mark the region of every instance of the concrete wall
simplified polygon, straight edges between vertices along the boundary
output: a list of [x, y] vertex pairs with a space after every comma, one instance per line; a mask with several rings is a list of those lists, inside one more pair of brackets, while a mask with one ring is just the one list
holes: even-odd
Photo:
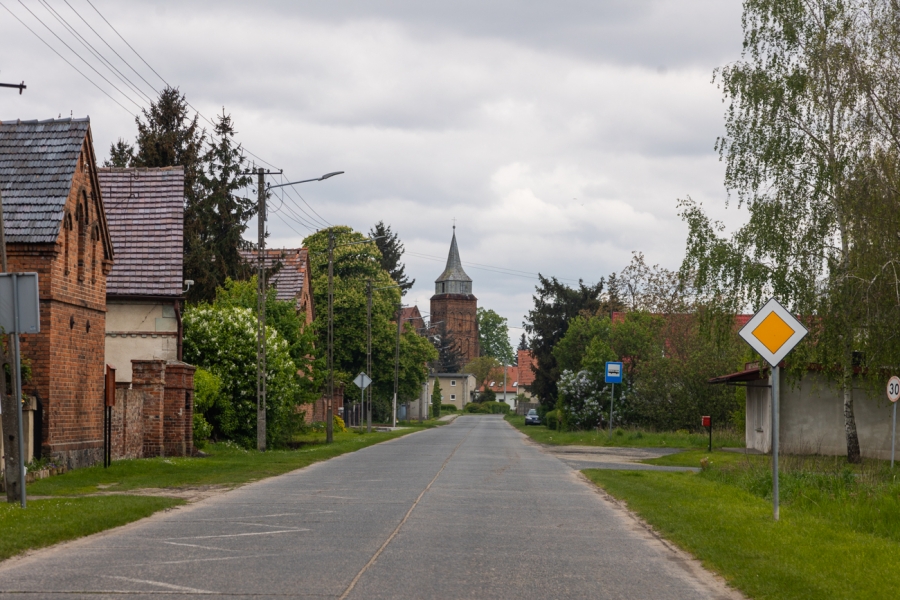
[[105, 351], [106, 363], [116, 368], [116, 382], [132, 382], [131, 360], [154, 360], [173, 361], [177, 359], [178, 327], [175, 315], [174, 300], [170, 303], [164, 303], [148, 301], [122, 301], [110, 300], [107, 305]]
[[[843, 455], [847, 453], [841, 392], [833, 387], [818, 373], [810, 372], [799, 382], [791, 384], [782, 371], [781, 382], [779, 445], [784, 453], [802, 454]], [[854, 409], [862, 456], [889, 460], [891, 449], [891, 405], [884, 396], [871, 398], [857, 386], [853, 391]], [[747, 446], [766, 452], [770, 451], [771, 427], [771, 388], [747, 386]]]

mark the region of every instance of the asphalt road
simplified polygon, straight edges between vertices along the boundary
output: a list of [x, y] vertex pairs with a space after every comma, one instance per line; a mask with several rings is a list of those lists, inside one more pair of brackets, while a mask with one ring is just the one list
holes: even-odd
[[515, 598], [682, 599], [735, 597], [731, 592], [691, 561], [661, 543], [556, 457], [543, 451], [498, 417], [461, 417], [450, 425], [410, 435], [158, 515], [129, 526], [0, 564], [0, 597], [96, 598], [97, 594], [115, 597], [183, 597], [202, 595], [237, 597], [348, 598]]

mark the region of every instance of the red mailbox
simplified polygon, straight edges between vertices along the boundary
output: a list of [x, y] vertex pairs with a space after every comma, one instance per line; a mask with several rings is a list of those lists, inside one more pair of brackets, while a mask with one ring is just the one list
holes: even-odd
[[711, 425], [711, 417], [709, 416], [702, 416], [702, 426], [705, 427], [710, 427]]

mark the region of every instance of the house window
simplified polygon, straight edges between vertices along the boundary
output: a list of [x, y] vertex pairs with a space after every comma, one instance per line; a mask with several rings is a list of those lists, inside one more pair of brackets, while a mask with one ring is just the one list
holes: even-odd
[[96, 226], [92, 228], [91, 235], [91, 269], [92, 277], [91, 279], [92, 283], [96, 283], [97, 277], [97, 247], [99, 239], [99, 227]]
[[456, 386], [456, 380], [451, 380], [450, 385], [452, 386]]
[[87, 221], [87, 208], [86, 195], [82, 193], [84, 202], [79, 202], [76, 212], [76, 216], [78, 241], [77, 271], [78, 281], [84, 281], [85, 275], [85, 256], [87, 240], [87, 233], [86, 229]]
[[455, 401], [456, 400], [456, 396], [455, 394], [451, 394], [450, 399], [451, 397], [451, 401]]
[[71, 232], [73, 228], [72, 223], [72, 218], [70, 213], [66, 211], [63, 221], [64, 237], [64, 275], [68, 275], [70, 271], [70, 242]]

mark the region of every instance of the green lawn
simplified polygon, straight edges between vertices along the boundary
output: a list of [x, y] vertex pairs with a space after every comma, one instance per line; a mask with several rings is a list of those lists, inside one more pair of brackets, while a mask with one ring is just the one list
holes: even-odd
[[[615, 429], [611, 438], [607, 430], [596, 431], [562, 432], [549, 429], [545, 426], [524, 426], [524, 416], [508, 415], [505, 419], [518, 429], [540, 443], [554, 445], [575, 445], [598, 446], [690, 448], [707, 447], [709, 438], [707, 433], [693, 433], [685, 431], [667, 432], [653, 432], [635, 429]], [[713, 447], [743, 447], [745, 442], [743, 433], [738, 433], [728, 430], [713, 430]]]
[[782, 464], [781, 521], [773, 522], [771, 501], [772, 483], [769, 457], [691, 451], [647, 462], [699, 466], [700, 457], [709, 457], [710, 467], [701, 473], [588, 470], [584, 474], [615, 497], [622, 500], [666, 538], [681, 546], [752, 598], [896, 598], [900, 587], [900, 571], [894, 568], [900, 549], [900, 481], [881, 461], [871, 461], [850, 468], [842, 458], [786, 457]]
[[29, 501], [27, 509], [22, 510], [18, 504], [0, 504], [0, 561], [22, 552], [85, 536], [140, 519], [160, 510], [182, 504], [182, 500], [158, 497], [136, 496], [105, 496], [100, 497], [47, 499]]

